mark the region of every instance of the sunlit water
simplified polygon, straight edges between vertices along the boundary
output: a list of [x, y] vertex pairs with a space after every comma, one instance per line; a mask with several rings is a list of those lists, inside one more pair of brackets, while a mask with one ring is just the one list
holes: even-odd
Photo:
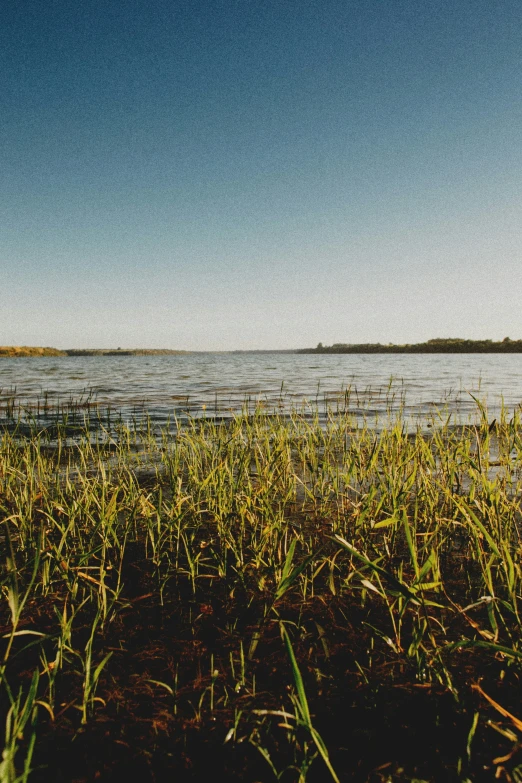
[[382, 416], [390, 407], [393, 414], [400, 410], [407, 420], [427, 421], [439, 410], [452, 415], [455, 422], [465, 422], [478, 414], [474, 397], [487, 404], [490, 419], [498, 415], [502, 401], [510, 413], [522, 403], [522, 355], [512, 354], [446, 355], [346, 355], [258, 354], [196, 354], [164, 356], [0, 358], [0, 403], [13, 396], [31, 407], [46, 399], [49, 404], [86, 401], [118, 411], [125, 420], [142, 417], [145, 410], [154, 423], [162, 424], [175, 418], [182, 421], [190, 417], [213, 416], [226, 417], [259, 403], [271, 410], [287, 411], [296, 407], [309, 412], [318, 408], [321, 414], [347, 407], [355, 416]]

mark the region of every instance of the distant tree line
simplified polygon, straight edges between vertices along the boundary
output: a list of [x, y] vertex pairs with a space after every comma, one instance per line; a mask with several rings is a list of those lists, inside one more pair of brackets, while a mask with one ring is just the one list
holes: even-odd
[[54, 348], [48, 347], [13, 346], [0, 346], [0, 357], [5, 357], [9, 358], [14, 357], [41, 356], [66, 356], [65, 352]]
[[188, 353], [187, 351], [170, 349], [128, 349], [116, 348], [114, 349], [66, 349], [63, 354], [70, 356], [138, 356], [143, 355], [147, 356], [152, 355], [175, 355]]
[[406, 344], [393, 344], [369, 343], [353, 344], [337, 343], [330, 346], [325, 346], [320, 342], [316, 348], [301, 349], [299, 353], [328, 353], [335, 354], [348, 353], [352, 354], [419, 353], [522, 353], [522, 340], [512, 340], [507, 336], [503, 341], [483, 340], [470, 340], [459, 338], [435, 338], [422, 343]]
[[181, 350], [161, 349], [124, 349], [120, 348], [112, 349], [71, 349], [61, 350], [50, 347], [8, 346], [0, 346], [0, 357], [4, 357], [8, 358], [15, 357], [50, 356], [119, 356], [162, 355], [175, 355], [189, 353]]

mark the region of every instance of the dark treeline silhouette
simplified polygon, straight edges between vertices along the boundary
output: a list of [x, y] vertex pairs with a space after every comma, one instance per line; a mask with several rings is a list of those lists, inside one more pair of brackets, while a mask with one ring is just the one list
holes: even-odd
[[337, 343], [330, 346], [325, 346], [320, 342], [316, 348], [301, 349], [300, 353], [327, 353], [338, 354], [342, 353], [359, 354], [400, 353], [522, 353], [522, 340], [512, 340], [507, 336], [503, 341], [483, 340], [470, 340], [458, 338], [435, 338], [423, 343], [405, 344], [389, 344], [373, 343], [351, 344]]
[[175, 355], [189, 353], [188, 351], [169, 349], [127, 349], [117, 348], [115, 349], [66, 349], [63, 353], [68, 356], [138, 356], [143, 355], [147, 356], [152, 355]]

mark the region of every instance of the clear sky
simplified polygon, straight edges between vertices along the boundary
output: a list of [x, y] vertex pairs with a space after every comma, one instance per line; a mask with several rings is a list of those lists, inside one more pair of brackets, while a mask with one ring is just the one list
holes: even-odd
[[2, 0], [0, 18], [0, 344], [53, 345], [57, 347], [161, 347], [203, 350], [304, 347], [323, 342], [411, 342], [442, 336], [522, 338], [522, 2], [516, 0], [26, 0]]

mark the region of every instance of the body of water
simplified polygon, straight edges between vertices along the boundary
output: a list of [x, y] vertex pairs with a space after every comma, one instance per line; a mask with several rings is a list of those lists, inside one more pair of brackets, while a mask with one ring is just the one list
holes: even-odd
[[0, 359], [0, 402], [15, 397], [25, 405], [33, 406], [45, 399], [50, 403], [76, 401], [86, 401], [121, 411], [125, 418], [142, 415], [145, 409], [154, 421], [161, 423], [174, 416], [183, 419], [189, 416], [227, 416], [240, 411], [246, 403], [252, 407], [260, 402], [269, 409], [288, 410], [292, 407], [319, 408], [323, 415], [327, 408], [334, 410], [347, 405], [357, 415], [380, 415], [388, 408], [403, 411], [406, 417], [430, 418], [438, 408], [454, 414], [455, 420], [465, 421], [478, 412], [473, 395], [488, 405], [488, 416], [497, 416], [502, 402], [511, 412], [522, 403], [522, 354], [358, 355], [252, 354], [200, 354], [164, 356], [135, 356], [49, 357]]

